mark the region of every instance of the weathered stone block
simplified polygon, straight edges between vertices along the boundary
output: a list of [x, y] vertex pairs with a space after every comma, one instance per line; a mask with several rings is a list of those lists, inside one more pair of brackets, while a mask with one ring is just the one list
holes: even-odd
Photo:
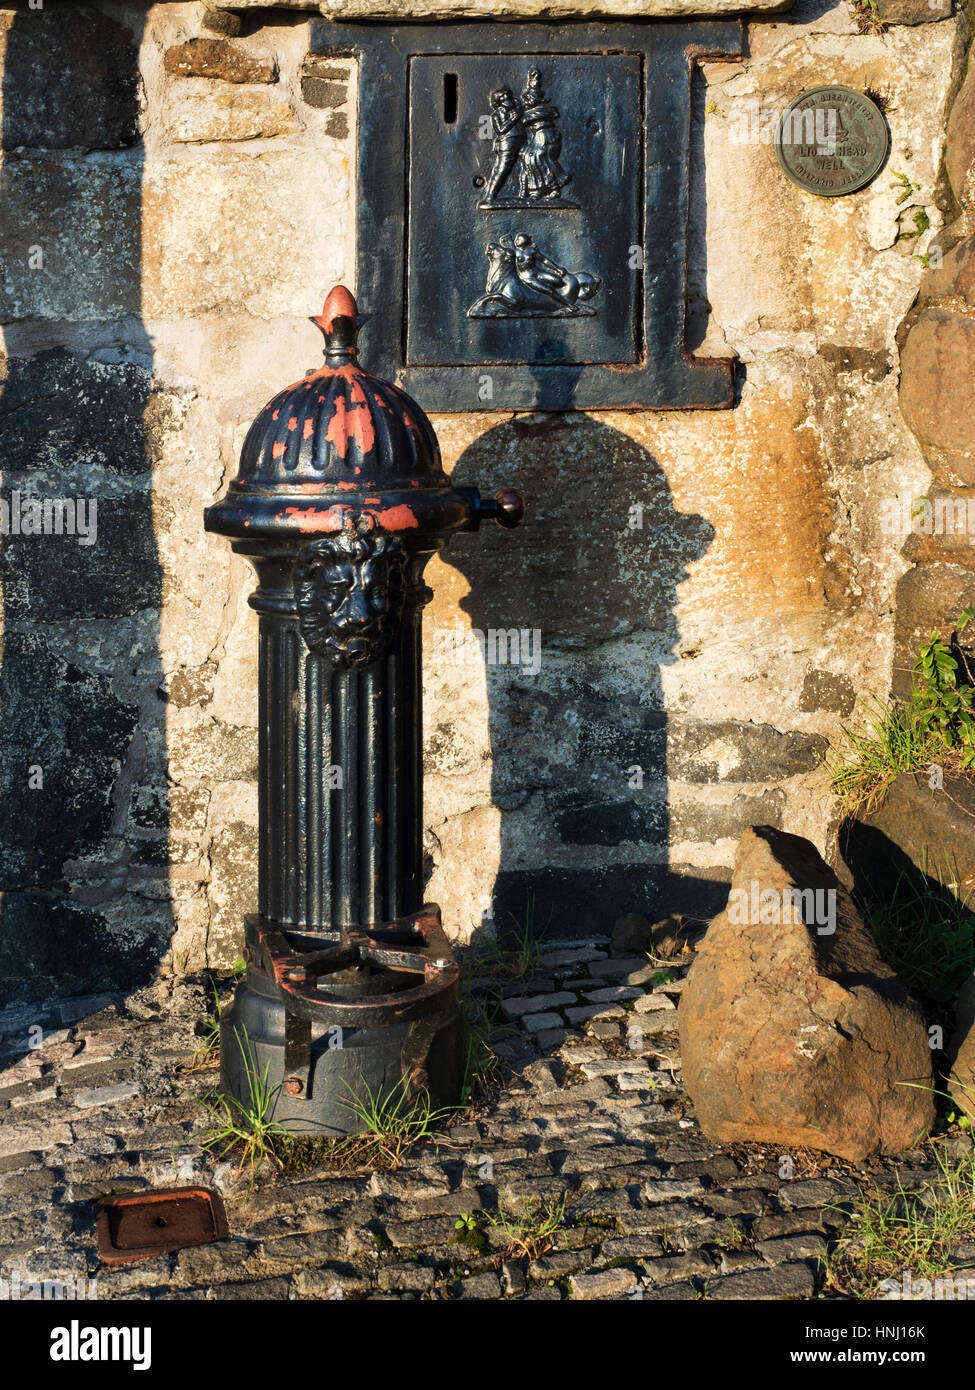
[[947, 128], [947, 145], [945, 155], [945, 164], [951, 186], [960, 203], [967, 207], [975, 204], [975, 64], [969, 61], [966, 77], [952, 107]]
[[[6, 619], [32, 623], [129, 616], [159, 604], [161, 588], [153, 522], [153, 504], [148, 492], [136, 492], [121, 496], [68, 497], [75, 507], [83, 503], [88, 540], [76, 534], [20, 534], [5, 536], [0, 559], [0, 573], [5, 581]], [[46, 499], [35, 485], [11, 498], [22, 512], [33, 498], [40, 514]]]
[[213, 78], [235, 83], [268, 84], [277, 81], [276, 65], [251, 55], [239, 46], [222, 39], [194, 38], [183, 44], [169, 48], [164, 55], [164, 65], [166, 72], [173, 76]]
[[953, 7], [952, 0], [878, 0], [877, 8], [884, 23], [889, 24], [919, 25], [951, 17]]
[[949, 1045], [950, 1070], [949, 1091], [956, 1104], [971, 1121], [975, 1123], [975, 973], [963, 983], [957, 1002], [954, 1035]]
[[166, 121], [166, 132], [177, 143], [226, 142], [275, 137], [293, 132], [298, 126], [288, 101], [277, 100], [263, 90], [251, 92], [217, 92], [207, 95], [181, 95], [177, 92]]
[[926, 460], [937, 478], [946, 483], [967, 486], [975, 485], [975, 441], [972, 436], [970, 383], [975, 377], [975, 319], [929, 307], [913, 324], [903, 349], [900, 403], [904, 418], [924, 448]]
[[208, 938], [208, 958], [227, 967], [239, 957], [243, 948], [243, 917], [257, 909], [257, 864], [258, 848], [256, 827], [243, 822], [231, 822], [214, 838], [211, 848], [211, 923]]
[[243, 26], [243, 18], [234, 11], [222, 9], [212, 6], [204, 1], [202, 20], [203, 27], [209, 31], [232, 37], [238, 36], [242, 32]]
[[5, 474], [12, 470], [64, 472], [94, 465], [125, 476], [151, 472], [156, 451], [155, 443], [172, 425], [175, 395], [154, 385], [150, 371], [131, 364], [105, 364], [59, 347], [26, 358], [12, 357], [0, 363], [0, 421], [3, 425]]
[[839, 847], [857, 895], [878, 902], [889, 896], [900, 872], [929, 879], [931, 892], [937, 895], [953, 893], [962, 903], [975, 905], [975, 788], [967, 777], [944, 776], [943, 788], [931, 788], [926, 773], [904, 773], [891, 784], [880, 807], [868, 816], [846, 822], [839, 832]]
[[896, 593], [895, 640], [892, 681], [892, 692], [901, 699], [909, 696], [913, 684], [912, 667], [920, 645], [927, 641], [932, 631], [937, 629], [947, 638], [959, 613], [975, 599], [975, 576], [969, 566], [942, 564], [933, 564], [908, 570], [898, 582]]
[[13, 999], [57, 997], [94, 989], [108, 981], [124, 989], [135, 988], [149, 979], [164, 948], [156, 939], [133, 930], [126, 935], [113, 931], [103, 915], [61, 893], [31, 892], [4, 892], [0, 898], [0, 1002]]
[[944, 256], [940, 266], [929, 269], [922, 280], [921, 291], [922, 300], [942, 300], [960, 297], [970, 307], [975, 308], [975, 237], [968, 237], [955, 245]]
[[[332, 283], [343, 275], [344, 247], [340, 218], [322, 216], [322, 190], [327, 188], [330, 203], [337, 208], [344, 202], [349, 184], [348, 161], [329, 151], [272, 151], [259, 160], [228, 150], [221, 161], [148, 162], [144, 178], [144, 219], [157, 230], [143, 257], [143, 308], [148, 317], [181, 318], [234, 307], [264, 318], [282, 315], [308, 316], [309, 286]], [[247, 208], [247, 236], [241, 235], [241, 208]]]
[[199, 726], [173, 731], [170, 742], [172, 772], [177, 779], [200, 778], [206, 782], [217, 781], [225, 782], [257, 779], [257, 729], [235, 727], [227, 725], [205, 724]]
[[[844, 716], [851, 713], [855, 704], [855, 690], [852, 682], [848, 677], [819, 669], [808, 672], [804, 678], [799, 703], [800, 712], [816, 712], [822, 710], [834, 712]], [[764, 819], [762, 823], [774, 823]]]
[[[342, 20], [440, 20], [474, 18], [487, 19], [538, 19], [549, 21], [562, 18], [607, 17], [615, 19], [636, 18], [666, 18], [684, 15], [706, 16], [739, 13], [775, 13], [788, 8], [793, 0], [553, 0], [489, 0], [321, 0], [321, 9], [326, 14]], [[289, 0], [295, 7], [305, 8], [313, 0]], [[259, 0], [241, 0], [244, 8]]]

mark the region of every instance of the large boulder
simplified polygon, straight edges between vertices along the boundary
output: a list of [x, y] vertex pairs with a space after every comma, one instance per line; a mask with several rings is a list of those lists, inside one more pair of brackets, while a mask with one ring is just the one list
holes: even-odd
[[934, 1123], [932, 1056], [923, 1019], [898, 978], [883, 960], [844, 888], [809, 842], [769, 827], [748, 829], [739, 844], [729, 905], [711, 924], [688, 976], [678, 1013], [685, 1082], [705, 1134], [720, 1142], [748, 1141], [820, 1149], [855, 1162], [875, 1152], [901, 1152]]

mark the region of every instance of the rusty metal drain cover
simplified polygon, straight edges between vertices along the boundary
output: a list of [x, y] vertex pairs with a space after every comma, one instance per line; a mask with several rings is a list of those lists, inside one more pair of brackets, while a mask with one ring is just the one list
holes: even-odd
[[98, 1202], [96, 1212], [96, 1231], [99, 1256], [106, 1265], [117, 1265], [138, 1262], [162, 1253], [227, 1238], [229, 1231], [224, 1206], [219, 1193], [205, 1188], [186, 1188], [104, 1197]]

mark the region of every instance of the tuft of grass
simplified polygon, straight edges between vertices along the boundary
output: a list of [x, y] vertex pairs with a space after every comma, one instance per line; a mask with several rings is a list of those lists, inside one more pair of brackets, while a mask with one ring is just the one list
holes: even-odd
[[930, 218], [925, 208], [914, 209], [913, 228], [899, 233], [896, 240], [918, 240], [930, 226]]
[[497, 1072], [498, 1058], [490, 1044], [492, 1020], [482, 1002], [472, 1002], [468, 1005], [464, 1022], [464, 1074], [461, 1088], [460, 1107], [465, 1108], [473, 1104], [488, 1091]]
[[965, 980], [975, 969], [975, 914], [954, 895], [955, 877], [946, 868], [934, 875], [923, 863], [920, 869], [900, 871], [885, 902], [865, 905], [862, 915], [884, 958], [913, 993], [935, 1005], [951, 1005]]
[[238, 1174], [248, 1167], [251, 1174], [251, 1185], [266, 1161], [277, 1161], [276, 1144], [288, 1134], [285, 1128], [270, 1118], [279, 1087], [269, 1087], [268, 1080], [270, 1061], [260, 1072], [246, 1030], [234, 1032], [242, 1055], [248, 1091], [247, 1101], [242, 1102], [221, 1092], [212, 1091], [201, 1097], [201, 1103], [215, 1121], [214, 1127], [199, 1136], [202, 1148], [215, 1153], [216, 1159], [221, 1160], [233, 1151], [240, 1154]]
[[826, 757], [825, 766], [833, 793], [843, 801], [845, 814], [870, 813], [880, 805], [890, 785], [901, 773], [921, 769], [936, 759], [931, 736], [905, 706], [896, 702], [866, 699], [859, 703], [862, 714], [859, 727], [842, 726], [842, 742], [832, 747]]
[[519, 919], [512, 913], [507, 914], [513, 924], [512, 928], [490, 944], [484, 952], [484, 961], [489, 969], [511, 980], [526, 979], [535, 973], [543, 948], [544, 936], [551, 919], [551, 912], [541, 929], [536, 921], [536, 899], [533, 891], [528, 889], [523, 919]]
[[211, 978], [209, 982], [213, 995], [213, 1013], [199, 1020], [203, 1027], [200, 1043], [186, 1067], [189, 1072], [207, 1069], [214, 1065], [220, 1046], [220, 1031], [223, 1008], [215, 982]]
[[514, 1213], [507, 1213], [499, 1196], [497, 1217], [486, 1214], [491, 1225], [502, 1231], [507, 1240], [505, 1255], [510, 1258], [526, 1258], [534, 1260], [552, 1250], [552, 1238], [556, 1232], [566, 1226], [565, 1214], [566, 1196], [546, 1203]]
[[858, 728], [842, 727], [842, 742], [827, 753], [825, 765], [833, 793], [842, 799], [847, 815], [872, 812], [881, 803], [889, 786], [901, 773], [950, 767], [960, 772], [975, 770], [975, 676], [961, 643], [961, 635], [975, 618], [975, 608], [966, 608], [959, 616], [954, 633], [947, 643], [936, 630], [921, 647], [913, 666], [913, 690], [907, 702], [873, 700], [860, 703], [865, 716]]
[[852, 17], [860, 34], [883, 34], [886, 30], [886, 23], [881, 14], [876, 0], [852, 0], [851, 5]]
[[404, 1076], [399, 1083], [385, 1094], [380, 1087], [374, 1092], [363, 1079], [362, 1084], [365, 1096], [358, 1096], [346, 1082], [350, 1095], [342, 1101], [358, 1119], [362, 1131], [337, 1141], [332, 1152], [347, 1163], [376, 1168], [397, 1169], [410, 1149], [420, 1142], [442, 1137], [443, 1126], [456, 1115], [456, 1106], [433, 1109], [428, 1091], [411, 1094], [408, 1077]]
[[907, 1191], [899, 1181], [895, 1193], [875, 1187], [863, 1189], [854, 1207], [849, 1234], [840, 1240], [826, 1262], [826, 1287], [847, 1297], [867, 1299], [879, 1296], [884, 1280], [901, 1277], [905, 1271], [917, 1278], [930, 1279], [949, 1273], [953, 1249], [960, 1243], [975, 1238], [975, 1150], [956, 1161], [936, 1148], [937, 1178], [925, 1191]]

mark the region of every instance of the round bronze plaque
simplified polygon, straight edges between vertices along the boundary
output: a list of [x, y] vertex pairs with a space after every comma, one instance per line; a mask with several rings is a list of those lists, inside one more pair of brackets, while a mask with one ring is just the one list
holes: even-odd
[[883, 115], [878, 106], [864, 94], [843, 86], [822, 86], [803, 92], [783, 112], [776, 127], [774, 144], [778, 162], [789, 179], [805, 191], [824, 197], [842, 196], [861, 189], [877, 175], [886, 159], [889, 147], [889, 131]]

